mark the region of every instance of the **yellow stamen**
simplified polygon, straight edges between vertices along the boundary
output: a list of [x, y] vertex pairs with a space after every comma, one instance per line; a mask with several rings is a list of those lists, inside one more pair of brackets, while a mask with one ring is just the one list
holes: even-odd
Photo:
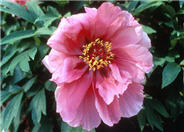
[[111, 51], [111, 47], [112, 47], [110, 42], [107, 41], [105, 42], [99, 38], [98, 37], [95, 41], [88, 43], [90, 44], [83, 45], [83, 49], [84, 48], [82, 52], [83, 55], [78, 57], [81, 59], [83, 59], [83, 61], [89, 65], [89, 70], [93, 70], [93, 71], [97, 70], [101, 68], [104, 68], [104, 66], [108, 66], [108, 64], [110, 64], [112, 59], [114, 58], [114, 54]]

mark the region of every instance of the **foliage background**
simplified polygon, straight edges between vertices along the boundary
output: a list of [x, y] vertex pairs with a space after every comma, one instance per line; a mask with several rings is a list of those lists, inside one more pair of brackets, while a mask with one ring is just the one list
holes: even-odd
[[[92, 1], [50, 1], [36, 2], [30, 1], [23, 7], [15, 3], [0, 1], [1, 21], [1, 80], [1, 99], [0, 103], [1, 113], [0, 131], [4, 130], [6, 132], [8, 129], [12, 132], [68, 132], [86, 132], [80, 128], [70, 128], [67, 124], [63, 123], [60, 117], [56, 112], [54, 94], [55, 84], [48, 80], [51, 76], [41, 62], [44, 56], [48, 53], [50, 49], [46, 44], [49, 37], [56, 28], [60, 20], [63, 16], [67, 17], [80, 12], [84, 12], [84, 6], [94, 7], [98, 7], [103, 1]], [[120, 122], [111, 128], [102, 123], [94, 132], [121, 132], [137, 132], [141, 131], [148, 132], [154, 132], [163, 131], [167, 132], [180, 131], [184, 131], [184, 1], [162, 1], [148, 0], [144, 1], [110, 1], [119, 6], [124, 10], [127, 10], [132, 13], [135, 18], [143, 25], [144, 31], [148, 33], [152, 43], [151, 51], [154, 56], [154, 69], [146, 76], [147, 80], [144, 85], [146, 97], [144, 101], [144, 107], [137, 116], [128, 119], [122, 118]]]

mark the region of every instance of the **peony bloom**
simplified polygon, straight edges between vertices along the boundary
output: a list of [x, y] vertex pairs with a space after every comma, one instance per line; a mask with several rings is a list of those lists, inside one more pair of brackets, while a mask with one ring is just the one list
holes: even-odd
[[28, 0], [7, 0], [9, 1], [18, 3], [20, 5], [24, 6]]
[[90, 130], [99, 126], [101, 120], [107, 125], [112, 126], [116, 123], [123, 117], [130, 117], [136, 115], [142, 107], [144, 95], [143, 94], [143, 84], [145, 73], [148, 73], [153, 67], [152, 56], [149, 50], [151, 46], [150, 40], [145, 32], [143, 32], [141, 25], [135, 20], [131, 14], [126, 11], [123, 11], [118, 7], [109, 2], [104, 2], [98, 9], [85, 7], [85, 13], [76, 14], [66, 18], [62, 18], [60, 24], [47, 43], [52, 48], [49, 54], [43, 60], [44, 64], [52, 74], [51, 82], [52, 80], [57, 84], [57, 88], [55, 92], [55, 96], [57, 105], [57, 111], [65, 122], [74, 127], [80, 126], [81, 125], [83, 129]]

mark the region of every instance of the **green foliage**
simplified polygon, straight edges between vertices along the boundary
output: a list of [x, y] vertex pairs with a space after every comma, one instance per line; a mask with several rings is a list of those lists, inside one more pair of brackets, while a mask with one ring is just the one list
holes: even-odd
[[181, 70], [180, 66], [176, 63], [168, 63], [165, 67], [162, 73], [162, 88], [166, 87], [167, 86], [173, 82], [174, 81]]
[[[15, 3], [4, 1], [0, 1], [1, 21], [1, 30], [2, 34], [1, 38], [1, 60], [0, 64], [1, 68], [1, 84], [0, 103], [2, 119], [0, 123], [0, 131], [4, 130], [6, 132], [9, 130], [10, 132], [27, 131], [26, 128], [33, 132], [53, 132], [57, 131], [68, 132], [86, 132], [81, 127], [73, 128], [64, 123], [56, 112], [56, 107], [54, 93], [56, 87], [55, 83], [49, 81], [50, 77], [49, 73], [43, 65], [41, 61], [45, 55], [47, 55], [50, 49], [46, 44], [47, 41], [51, 34], [55, 31], [62, 16], [68, 17], [74, 14], [83, 12], [83, 6], [98, 7], [103, 2], [97, 1], [81, 1], [77, 2], [71, 1], [48, 1], [41, 2], [31, 1], [27, 2], [25, 6], [21, 6]], [[143, 26], [143, 30], [148, 34], [152, 42], [152, 48], [149, 50], [152, 52], [154, 60], [154, 68], [147, 76], [147, 80], [145, 83], [145, 92], [146, 96], [144, 102], [143, 108], [137, 116], [137, 120], [141, 131], [145, 131], [147, 129], [151, 129], [157, 131], [166, 131], [171, 127], [167, 124], [171, 122], [175, 125], [177, 121], [183, 121], [180, 117], [184, 117], [184, 31], [183, 25], [184, 17], [184, 3], [182, 0], [174, 2], [168, 1], [146, 0], [144, 1], [113, 1], [114, 4], [120, 6], [122, 9], [127, 10], [132, 13], [136, 20]], [[98, 128], [95, 130], [98, 132]]]

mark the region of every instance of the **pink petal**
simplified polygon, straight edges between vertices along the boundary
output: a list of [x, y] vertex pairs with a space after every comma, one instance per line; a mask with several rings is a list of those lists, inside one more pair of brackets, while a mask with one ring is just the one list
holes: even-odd
[[58, 84], [60, 84], [64, 82], [67, 83], [69, 83], [80, 78], [85, 72], [87, 69], [87, 65], [83, 63], [83, 61], [77, 57], [68, 57], [64, 59], [62, 66], [60, 64], [60, 66], [56, 72], [54, 72], [52, 78], [50, 79]]
[[115, 22], [116, 20], [119, 15], [120, 13], [121, 15], [121, 9], [117, 6], [115, 6], [111, 3], [109, 2], [105, 2], [98, 8], [95, 22], [96, 37], [102, 37], [106, 34], [109, 27], [112, 22], [113, 24], [114, 20]]
[[142, 36], [142, 27], [139, 25], [135, 26], [129, 27], [124, 28], [118, 32], [111, 38], [112, 46], [112, 50], [117, 48], [121, 48], [121, 47], [131, 44], [135, 44], [137, 43], [141, 40]]
[[90, 87], [92, 79], [92, 72], [91, 72], [84, 75], [79, 79], [70, 83], [63, 83], [62, 85], [58, 86], [56, 91], [55, 92], [56, 101], [57, 109], [56, 111], [61, 114], [62, 119], [66, 122], [70, 122], [75, 119], [77, 112], [77, 110], [82, 102], [87, 92]]
[[150, 47], [151, 49], [151, 42], [148, 36], [145, 32], [143, 32], [142, 37], [142, 39], [137, 43], [140, 45], [145, 47], [149, 49]]
[[45, 56], [43, 60], [42, 61], [42, 62], [52, 74], [54, 72], [61, 66], [62, 66], [64, 58], [65, 58], [65, 55], [64, 54], [53, 49], [52, 48], [49, 54], [50, 55]]
[[82, 14], [73, 15], [70, 17], [66, 18], [62, 18], [58, 28], [56, 30], [50, 38], [47, 43], [50, 47], [67, 54], [72, 55], [80, 55], [82, 54], [81, 49], [82, 45], [85, 44], [85, 38], [87, 33], [88, 35], [89, 27], [88, 17], [89, 18], [85, 13], [80, 13]]
[[122, 31], [127, 28], [138, 26], [139, 26], [139, 25], [132, 15], [129, 12], [125, 11], [120, 11], [119, 15], [114, 20], [112, 23], [111, 22], [108, 28], [108, 31], [105, 37], [108, 40], [113, 40], [113, 37], [115, 37]]
[[116, 63], [118, 66], [121, 74], [124, 74], [126, 77], [126, 75], [131, 76], [131, 80], [138, 83], [143, 83], [145, 78], [145, 73], [139, 68], [135, 65], [129, 61], [127, 60], [121, 61], [117, 59], [116, 62]]
[[131, 76], [123, 76], [123, 79], [122, 76], [120, 74], [118, 67], [114, 64], [110, 64], [109, 67], [111, 68], [111, 72], [108, 76], [104, 76], [101, 74], [98, 75], [96, 79], [96, 88], [97, 88], [100, 95], [102, 97], [106, 104], [110, 104], [114, 100], [114, 96], [120, 97], [119, 96], [119, 94], [123, 94], [123, 93], [126, 89], [131, 81], [128, 79], [130, 79], [129, 77]]
[[153, 65], [153, 58], [151, 54], [147, 48], [139, 45], [135, 45], [131, 44], [133, 45], [128, 45], [121, 48], [117, 50], [116, 54], [118, 55], [119, 59], [119, 61], [126, 63], [128, 61], [133, 64], [139, 68], [143, 71], [147, 73], [152, 69]]
[[96, 92], [95, 97], [96, 98], [95, 102], [97, 110], [98, 111], [100, 116], [104, 123], [110, 126], [113, 126], [114, 123], [118, 123], [119, 119], [120, 121], [121, 115], [120, 109], [119, 105], [119, 102], [117, 98], [115, 98], [113, 102], [111, 104], [107, 105], [98, 93], [99, 92]]
[[120, 106], [120, 110], [122, 114], [122, 117], [130, 117], [135, 115], [138, 114], [138, 113], [142, 108], [144, 96], [143, 93], [143, 89], [144, 87], [140, 84], [136, 83], [132, 83], [124, 93], [124, 94], [120, 96], [119, 101]]
[[81, 125], [83, 129], [90, 131], [91, 130], [94, 128], [98, 127], [101, 122], [101, 118], [100, 118], [95, 106], [95, 98], [92, 87], [88, 89], [88, 91], [80, 104], [79, 108], [78, 106], [76, 117], [70, 122], [69, 123], [71, 126], [76, 127]]

